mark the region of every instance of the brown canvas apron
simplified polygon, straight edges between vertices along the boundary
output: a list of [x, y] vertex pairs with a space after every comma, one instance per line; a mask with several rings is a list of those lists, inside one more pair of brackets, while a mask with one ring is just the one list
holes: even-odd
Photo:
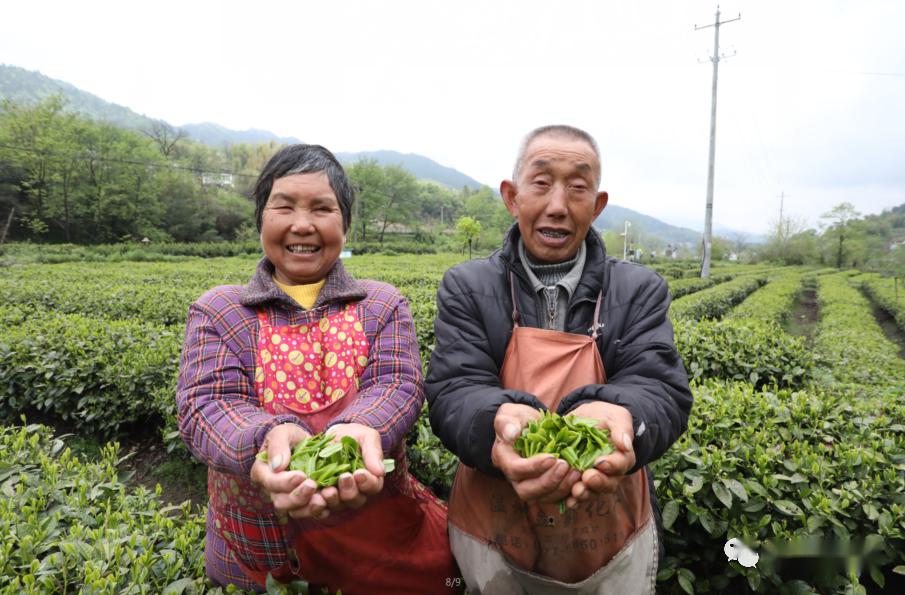
[[[644, 530], [646, 539], [642, 556], [632, 556], [638, 564], [650, 564], [626, 583], [625, 576], [611, 584], [637, 592], [650, 590], [656, 570], [656, 545], [646, 473], [644, 469], [624, 477], [614, 493], [601, 495], [561, 514], [557, 503], [541, 504], [522, 501], [507, 480], [490, 476], [460, 463], [449, 502], [449, 519], [455, 536], [460, 531], [501, 554], [516, 576], [513, 580], [524, 585], [522, 578], [534, 576], [565, 588], [565, 592], [603, 592], [601, 588], [569, 590], [571, 584], [585, 583], [602, 569]], [[502, 387], [533, 393], [550, 411], [555, 411], [564, 395], [584, 385], [605, 383], [606, 377], [596, 343], [598, 318], [603, 294], [598, 296], [591, 336], [518, 326], [519, 317], [513, 290], [513, 333], [507, 348], [501, 372]], [[468, 584], [470, 588], [491, 593], [525, 592], [502, 587], [496, 579], [493, 586]], [[464, 575], [469, 579], [468, 560], [458, 559]], [[484, 564], [489, 558], [484, 551], [479, 557]]]

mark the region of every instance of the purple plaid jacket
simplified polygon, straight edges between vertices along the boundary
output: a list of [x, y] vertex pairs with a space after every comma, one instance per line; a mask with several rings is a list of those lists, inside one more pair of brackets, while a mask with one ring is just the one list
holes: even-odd
[[[243, 495], [253, 488], [248, 478], [255, 457], [268, 431], [277, 424], [291, 422], [310, 430], [295, 415], [272, 415], [260, 407], [254, 384], [258, 330], [257, 309], [265, 310], [273, 326], [306, 324], [337, 312], [350, 302], [355, 302], [369, 345], [368, 359], [355, 400], [330, 423], [360, 423], [378, 430], [386, 456], [399, 451], [405, 435], [419, 415], [424, 398], [421, 369], [415, 327], [407, 304], [396, 288], [382, 282], [353, 280], [338, 260], [327, 276], [326, 282], [312, 310], [305, 310], [278, 288], [272, 280], [273, 266], [265, 257], [247, 286], [220, 286], [209, 291], [190, 306], [177, 390], [178, 419], [181, 436], [191, 452], [211, 469], [210, 481], [229, 477], [229, 485], [240, 485]], [[231, 557], [237, 554], [253, 568], [274, 568], [285, 562], [285, 544], [281, 542], [282, 531], [270, 505], [261, 500], [226, 510], [209, 510], [206, 558], [209, 574], [220, 583], [233, 582], [243, 587], [244, 580]], [[230, 535], [231, 547], [223, 548], [221, 532], [226, 530], [214, 524], [214, 513], [237, 517], [237, 524], [249, 524], [259, 528], [242, 553], [242, 536]]]

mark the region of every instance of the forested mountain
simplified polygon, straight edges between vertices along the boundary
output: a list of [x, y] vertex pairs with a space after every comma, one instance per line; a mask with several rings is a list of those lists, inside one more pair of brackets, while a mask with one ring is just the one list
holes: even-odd
[[232, 144], [246, 143], [250, 144], [274, 142], [281, 144], [295, 144], [303, 141], [293, 137], [281, 137], [269, 131], [254, 129], [239, 131], [229, 129], [214, 123], [205, 122], [182, 125], [180, 128], [191, 138], [207, 145], [214, 146], [226, 146]]
[[[110, 122], [118, 126], [140, 130], [146, 130], [155, 124], [153, 119], [136, 113], [128, 108], [105, 101], [68, 83], [48, 77], [40, 73], [9, 65], [0, 64], [0, 100], [8, 99], [18, 104], [32, 104], [56, 94], [61, 94], [66, 101], [67, 109], [94, 120]], [[442, 165], [424, 156], [416, 154], [405, 154], [394, 151], [381, 150], [336, 154], [345, 163], [352, 163], [361, 159], [371, 159], [384, 166], [398, 165], [419, 179], [437, 182], [451, 189], [458, 190], [465, 186], [475, 189], [480, 188], [482, 184], [453, 168]], [[304, 142], [296, 137], [281, 137], [269, 131], [256, 129], [240, 131], [229, 129], [212, 122], [185, 124], [179, 128], [192, 139], [212, 147], [223, 147], [234, 144], [254, 144], [269, 143], [286, 144]]]
[[381, 150], [379, 151], [365, 151], [353, 153], [337, 153], [337, 157], [344, 163], [353, 163], [361, 159], [371, 159], [384, 166], [397, 165], [408, 171], [420, 179], [439, 183], [449, 188], [459, 190], [466, 186], [472, 189], [481, 188], [481, 183], [453, 168], [444, 166], [426, 157], [416, 154], [405, 154], [394, 151]]
[[82, 116], [97, 120], [109, 122], [118, 126], [136, 129], [146, 128], [152, 124], [152, 119], [136, 113], [129, 108], [108, 102], [95, 95], [81, 90], [66, 82], [50, 78], [38, 72], [28, 70], [15, 66], [0, 64], [0, 100], [7, 99], [21, 105], [33, 104], [57, 94], [62, 95], [69, 110]]
[[[7, 137], [28, 145], [27, 152], [10, 152], [0, 178], [0, 207], [17, 205], [18, 211], [10, 232], [13, 237], [83, 242], [110, 241], [121, 237], [143, 235], [181, 240], [231, 238], [246, 234], [238, 220], [224, 215], [241, 196], [247, 196], [257, 171], [281, 143], [301, 142], [295, 137], [280, 137], [266, 130], [233, 131], [214, 123], [188, 124], [178, 129], [97, 97], [70, 84], [16, 66], [0, 65], [0, 100], [8, 100], [23, 109], [6, 115]], [[453, 225], [457, 217], [468, 216], [482, 222], [486, 242], [510, 221], [495, 190], [456, 170], [421, 155], [383, 150], [336, 154], [362, 182], [363, 214], [374, 216], [373, 221], [361, 220], [361, 236], [367, 239], [375, 228], [382, 242], [385, 230]], [[631, 237], [645, 236], [660, 243], [695, 245], [700, 241], [700, 234], [611, 203], [596, 222], [596, 228], [621, 233], [626, 220], [632, 221]], [[115, 194], [139, 196], [148, 205], [161, 200], [145, 221], [132, 215], [102, 224], [95, 214], [91, 224], [77, 224], [91, 212], [89, 196], [106, 197], [115, 187]], [[209, 209], [198, 225], [187, 225], [179, 208], [200, 209], [213, 193], [218, 196], [216, 209]], [[55, 132], [41, 139], [27, 139], [13, 133], [17, 119]], [[92, 168], [98, 163], [108, 163], [111, 172], [126, 175], [121, 181], [100, 182]], [[97, 127], [106, 122], [120, 128], [143, 133], [135, 137]], [[48, 164], [57, 169], [48, 170], [36, 151], [50, 151]], [[176, 175], [181, 171], [197, 173], [194, 185], [184, 176]], [[83, 123], [64, 118], [64, 111], [86, 119]], [[138, 173], [140, 164], [153, 168], [154, 175]], [[224, 187], [219, 172], [235, 173]], [[400, 172], [418, 179], [419, 185], [412, 185]], [[172, 180], [178, 178], [182, 184], [176, 195]], [[96, 161], [103, 150], [108, 156]]]
[[653, 217], [610, 203], [595, 221], [595, 227], [602, 230], [612, 230], [620, 233], [624, 231], [626, 220], [631, 223], [630, 233], [655, 236], [667, 243], [680, 244], [698, 244], [701, 240], [702, 234], [690, 229], [671, 225]]

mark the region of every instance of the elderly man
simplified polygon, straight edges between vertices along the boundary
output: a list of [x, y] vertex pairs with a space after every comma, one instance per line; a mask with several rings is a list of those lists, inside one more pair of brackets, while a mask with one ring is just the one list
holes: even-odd
[[[673, 330], [667, 315], [669, 300], [665, 280], [648, 269], [607, 256], [603, 242], [590, 226], [607, 204], [607, 193], [600, 191], [601, 169], [598, 145], [588, 133], [570, 126], [546, 126], [532, 131], [522, 143], [511, 180], [501, 182], [502, 198], [515, 220], [500, 249], [487, 258], [466, 262], [447, 271], [439, 290], [436, 344], [425, 385], [434, 432], [461, 460], [449, 504], [451, 546], [471, 594], [653, 593], [657, 569], [659, 513], [647, 464], [662, 455], [685, 429], [692, 402], [687, 375], [673, 342]], [[513, 448], [516, 437], [543, 409], [595, 419], [608, 430], [616, 450], [582, 473], [546, 453], [522, 459]]]

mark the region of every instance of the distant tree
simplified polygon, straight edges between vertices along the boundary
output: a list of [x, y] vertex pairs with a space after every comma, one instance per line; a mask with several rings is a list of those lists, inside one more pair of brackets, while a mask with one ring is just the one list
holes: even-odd
[[821, 219], [828, 221], [828, 228], [825, 236], [829, 237], [836, 244], [835, 255], [835, 266], [842, 269], [845, 253], [845, 242], [852, 234], [851, 225], [852, 221], [858, 219], [861, 215], [851, 203], [843, 202], [836, 206], [830, 211], [821, 215]]
[[141, 131], [154, 141], [163, 156], [169, 158], [174, 155], [178, 143], [187, 137], [186, 133], [181, 129], [175, 128], [166, 122], [161, 120], [155, 120], [145, 129]]
[[[809, 262], [817, 261], [818, 252], [814, 243], [810, 241], [799, 241], [792, 245], [794, 239], [807, 230], [807, 223], [803, 218], [795, 216], [787, 216], [782, 218], [771, 221], [766, 244], [759, 251], [760, 258], [764, 260], [786, 264], [802, 264], [802, 260]], [[807, 246], [813, 249], [813, 254], [802, 254], [801, 249]]]
[[750, 244], [748, 235], [743, 232], [731, 232], [729, 239], [732, 245], [732, 249], [739, 257]]
[[367, 234], [369, 224], [375, 220], [388, 199], [385, 193], [386, 186], [384, 169], [374, 159], [362, 159], [345, 168], [357, 193], [357, 198], [354, 209], [352, 240], [356, 242], [365, 242], [368, 238]]
[[384, 189], [383, 193], [386, 198], [381, 210], [382, 224], [378, 242], [383, 243], [387, 226], [391, 223], [409, 223], [412, 218], [418, 192], [418, 183], [416, 178], [401, 167], [396, 165], [386, 167], [384, 173]]
[[481, 232], [482, 227], [480, 222], [473, 218], [468, 216], [464, 216], [457, 220], [456, 225], [457, 234], [465, 241], [463, 243], [467, 244], [469, 253], [469, 260], [472, 256], [472, 249], [475, 241]]

